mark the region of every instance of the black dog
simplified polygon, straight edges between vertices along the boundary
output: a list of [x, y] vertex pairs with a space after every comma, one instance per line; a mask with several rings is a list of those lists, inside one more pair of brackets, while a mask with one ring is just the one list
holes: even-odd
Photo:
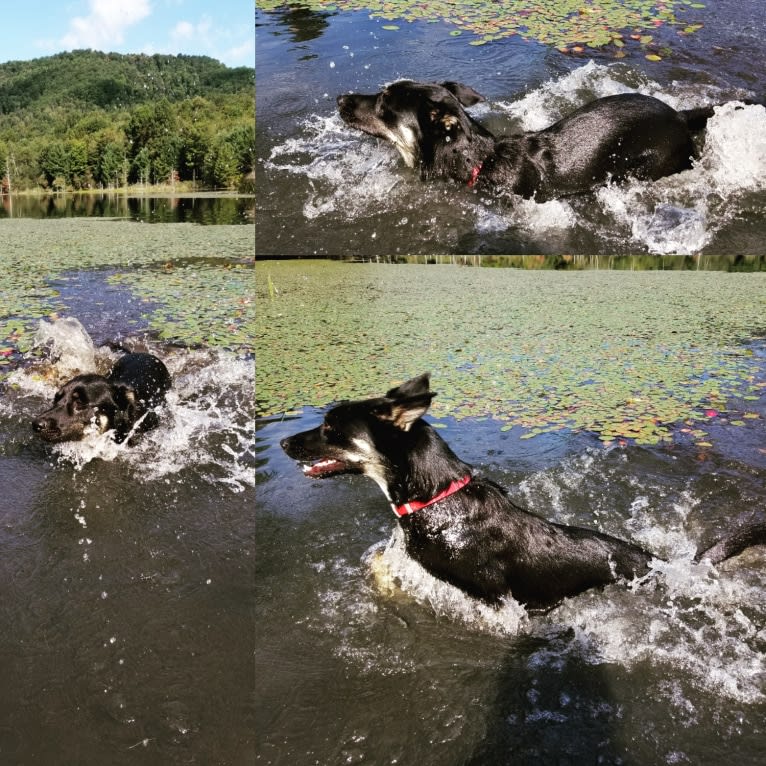
[[88, 426], [94, 426], [100, 434], [113, 429], [115, 441], [122, 442], [131, 434], [147, 431], [159, 424], [158, 415], [151, 409], [162, 403], [171, 385], [171, 377], [163, 362], [153, 355], [142, 353], [129, 353], [120, 358], [107, 377], [95, 374], [80, 375], [67, 382], [55, 395], [53, 406], [32, 421], [32, 428], [43, 440], [54, 443], [82, 439], [86, 434]]
[[[429, 424], [421, 419], [435, 394], [429, 390], [429, 376], [425, 374], [389, 391], [386, 396], [342, 404], [330, 409], [320, 427], [284, 439], [280, 445], [291, 458], [307, 462], [304, 472], [310, 477], [320, 478], [343, 473], [360, 473], [373, 479], [382, 487], [404, 531], [408, 553], [430, 573], [487, 602], [496, 604], [507, 594], [532, 609], [544, 609], [589, 588], [645, 575], [653, 555], [636, 545], [589, 529], [552, 523], [515, 505], [500, 486], [474, 475], [472, 468], [457, 457]], [[717, 563], [753, 545], [766, 542], [766, 524], [751, 524], [698, 555]]]
[[696, 153], [692, 133], [702, 130], [713, 113], [712, 106], [679, 112], [654, 97], [637, 94], [623, 94], [597, 99], [542, 131], [525, 133], [497, 139], [462, 109], [485, 100], [474, 89], [456, 82], [424, 83], [406, 80], [393, 83], [379, 93], [370, 95], [341, 95], [337, 99], [340, 116], [349, 126], [394, 143], [409, 167], [419, 167], [422, 179], [450, 178], [469, 185], [501, 190], [541, 201], [587, 191], [610, 180], [620, 181], [628, 177], [653, 180], [690, 168]]

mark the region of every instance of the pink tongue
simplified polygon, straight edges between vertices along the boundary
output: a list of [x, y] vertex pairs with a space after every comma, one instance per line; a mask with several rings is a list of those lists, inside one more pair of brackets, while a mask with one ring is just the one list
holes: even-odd
[[307, 476], [320, 476], [326, 473], [343, 470], [345, 467], [342, 462], [333, 460], [325, 460], [314, 464], [305, 468], [304, 471]]

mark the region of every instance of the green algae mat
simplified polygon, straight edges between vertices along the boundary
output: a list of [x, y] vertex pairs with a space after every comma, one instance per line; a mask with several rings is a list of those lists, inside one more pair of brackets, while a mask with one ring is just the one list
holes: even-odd
[[[201, 226], [193, 224], [149, 224], [101, 219], [72, 218], [55, 220], [5, 219], [0, 224], [0, 372], [28, 351], [40, 319], [73, 312], [62, 297], [60, 286], [74, 274], [100, 271], [104, 273], [104, 311], [109, 313], [108, 286], [126, 290], [147, 306], [142, 322], [158, 339], [193, 346], [221, 347], [241, 354], [251, 351], [254, 328], [252, 264], [255, 240], [251, 226]], [[120, 327], [124, 334], [131, 328]]]
[[491, 417], [504, 429], [522, 426], [525, 438], [565, 429], [592, 432], [605, 442], [624, 441], [653, 445], [672, 438], [673, 429], [683, 430], [698, 446], [710, 446], [706, 423], [726, 412], [727, 402], [735, 398], [740, 409], [730, 420], [736, 426], [762, 419], [757, 407], [766, 389], [763, 358], [752, 341], [766, 335], [766, 274], [727, 274], [719, 272], [530, 271], [449, 266], [352, 264], [329, 261], [256, 262], [256, 394], [258, 415], [266, 417], [341, 400], [382, 394], [392, 385], [428, 370], [432, 372], [432, 387], [439, 392], [431, 412], [436, 417]]

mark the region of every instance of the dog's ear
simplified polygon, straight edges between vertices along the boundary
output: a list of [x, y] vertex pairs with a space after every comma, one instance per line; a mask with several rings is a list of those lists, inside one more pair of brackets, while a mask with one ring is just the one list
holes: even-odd
[[454, 81], [445, 81], [441, 85], [451, 92], [463, 106], [471, 106], [481, 102], [486, 101], [484, 97], [470, 87]]
[[113, 398], [119, 412], [123, 413], [129, 418], [133, 418], [136, 410], [136, 398], [135, 391], [131, 388], [123, 384], [112, 385]]
[[425, 373], [402, 384], [388, 391], [385, 398], [374, 410], [375, 415], [381, 420], [390, 421], [397, 427], [404, 431], [408, 431], [413, 423], [426, 413], [435, 394], [429, 387], [429, 374]]
[[122, 443], [130, 432], [137, 418], [138, 412], [138, 405], [135, 392], [132, 388], [123, 384], [117, 384], [112, 386], [113, 398], [116, 408], [114, 415], [115, 441], [118, 443]]
[[400, 386], [390, 389], [386, 394], [386, 398], [391, 399], [406, 399], [412, 397], [430, 393], [430, 373], [426, 373], [402, 383]]
[[[442, 141], [456, 141], [463, 140], [472, 141], [473, 131], [471, 119], [461, 107], [455, 104], [453, 98], [443, 98], [430, 101], [427, 115], [431, 128], [423, 132], [427, 135], [434, 137], [437, 144], [441, 145]], [[430, 156], [424, 140], [422, 148], [424, 156]], [[432, 163], [424, 162], [424, 172]]]

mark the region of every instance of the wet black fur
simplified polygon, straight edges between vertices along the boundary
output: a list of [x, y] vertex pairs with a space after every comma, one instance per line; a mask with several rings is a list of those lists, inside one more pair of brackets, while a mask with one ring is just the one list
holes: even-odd
[[158, 415], [151, 409], [162, 403], [171, 385], [170, 375], [163, 362], [153, 355], [142, 353], [130, 353], [120, 358], [107, 377], [95, 374], [81, 374], [66, 383], [55, 395], [53, 406], [33, 420], [32, 428], [43, 440], [54, 443], [82, 439], [88, 426], [93, 424], [102, 432], [114, 429], [116, 442], [124, 441], [139, 420], [144, 417], [135, 432], [144, 432], [159, 425]]
[[[475, 474], [468, 485], [443, 500], [398, 520], [404, 531], [408, 554], [434, 575], [487, 602], [496, 603], [507, 594], [530, 608], [549, 608], [565, 598], [597, 586], [646, 575], [653, 555], [639, 546], [590, 529], [553, 523], [516, 505], [502, 487]], [[393, 505], [435, 497], [455, 480], [474, 472], [470, 466], [458, 458], [430, 425], [421, 418], [435, 394], [429, 390], [429, 377], [426, 373], [395, 388], [382, 397], [341, 404], [329, 410], [321, 426], [284, 439], [280, 445], [291, 458], [310, 464], [305, 473], [318, 478], [344, 473], [361, 473], [377, 480]], [[697, 555], [717, 563], [755, 544], [766, 542], [766, 525], [754, 523]]]
[[468, 184], [480, 166], [475, 186], [510, 192], [540, 201], [585, 192], [608, 181], [629, 178], [654, 180], [690, 168], [696, 153], [692, 134], [703, 129], [714, 108], [710, 107], [678, 111], [656, 98], [639, 94], [620, 94], [594, 100], [544, 130], [497, 138], [462, 109], [485, 99], [470, 87], [454, 82], [426, 83], [404, 80], [389, 84], [382, 92], [370, 95], [350, 94], [337, 97], [340, 116], [348, 125], [396, 144], [408, 165], [419, 168], [422, 178], [449, 178]]

